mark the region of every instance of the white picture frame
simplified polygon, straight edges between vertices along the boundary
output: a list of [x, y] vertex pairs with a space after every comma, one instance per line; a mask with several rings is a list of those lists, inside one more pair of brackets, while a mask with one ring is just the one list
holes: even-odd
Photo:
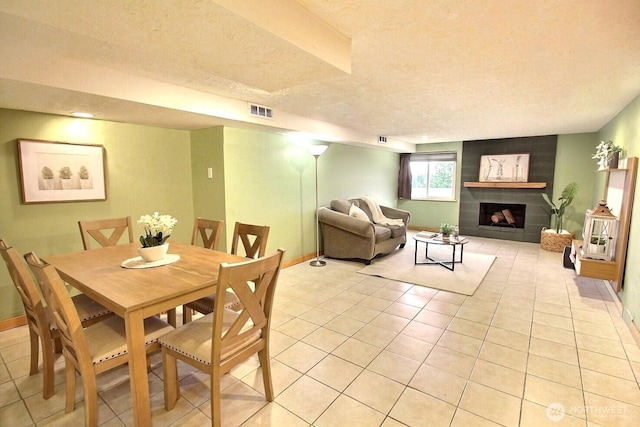
[[18, 139], [18, 151], [22, 192], [22, 200], [23, 204], [90, 201], [106, 201], [105, 151], [103, 145], [69, 143], [26, 139]]
[[495, 155], [482, 155], [480, 163], [479, 182], [528, 182], [529, 162], [529, 153], [521, 153], [519, 154]]

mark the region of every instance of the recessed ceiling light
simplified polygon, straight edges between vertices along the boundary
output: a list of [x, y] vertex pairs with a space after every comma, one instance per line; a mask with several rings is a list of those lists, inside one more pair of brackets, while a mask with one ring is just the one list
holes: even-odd
[[93, 114], [85, 112], [74, 112], [71, 114], [75, 117], [82, 118], [93, 118], [94, 116]]

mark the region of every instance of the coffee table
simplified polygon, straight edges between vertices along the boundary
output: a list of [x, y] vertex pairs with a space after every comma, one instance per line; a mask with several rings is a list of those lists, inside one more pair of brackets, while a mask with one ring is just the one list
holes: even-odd
[[[431, 237], [422, 237], [418, 235], [414, 235], [413, 238], [415, 242], [414, 263], [415, 265], [424, 264], [438, 264], [452, 271], [455, 271], [455, 263], [463, 263], [463, 257], [464, 245], [470, 241], [465, 237], [459, 236], [456, 238], [451, 238], [448, 240], [443, 240], [441, 235], [438, 234]], [[445, 246], [450, 246], [452, 249], [452, 254], [451, 261], [439, 260], [429, 257], [428, 252], [429, 244]], [[418, 262], [418, 249], [419, 243], [425, 243], [425, 257], [427, 261]], [[459, 260], [456, 260], [456, 248], [460, 247]]]

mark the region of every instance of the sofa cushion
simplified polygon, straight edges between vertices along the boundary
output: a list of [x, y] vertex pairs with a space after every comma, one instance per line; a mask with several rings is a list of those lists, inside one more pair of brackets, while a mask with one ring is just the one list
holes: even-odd
[[388, 225], [384, 227], [386, 227], [390, 230], [392, 239], [406, 234], [406, 226]]
[[369, 222], [370, 222], [370, 219], [365, 212], [354, 204], [352, 204], [349, 210], [349, 216]]
[[365, 200], [361, 199], [352, 199], [353, 202], [358, 204], [358, 205], [365, 213], [370, 219], [373, 219], [373, 215], [370, 209], [368, 204]]
[[383, 241], [390, 239], [392, 234], [390, 229], [384, 226], [374, 224], [375, 236], [375, 242], [376, 244]]
[[330, 206], [332, 210], [343, 213], [344, 214], [349, 215], [349, 211], [353, 203], [349, 200], [343, 199], [335, 199], [331, 201]]

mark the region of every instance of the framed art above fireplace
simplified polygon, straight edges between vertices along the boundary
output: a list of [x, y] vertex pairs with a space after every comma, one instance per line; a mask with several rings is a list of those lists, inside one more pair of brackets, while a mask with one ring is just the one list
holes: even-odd
[[527, 182], [529, 170], [529, 153], [522, 154], [492, 155], [482, 155], [480, 162], [479, 182]]

